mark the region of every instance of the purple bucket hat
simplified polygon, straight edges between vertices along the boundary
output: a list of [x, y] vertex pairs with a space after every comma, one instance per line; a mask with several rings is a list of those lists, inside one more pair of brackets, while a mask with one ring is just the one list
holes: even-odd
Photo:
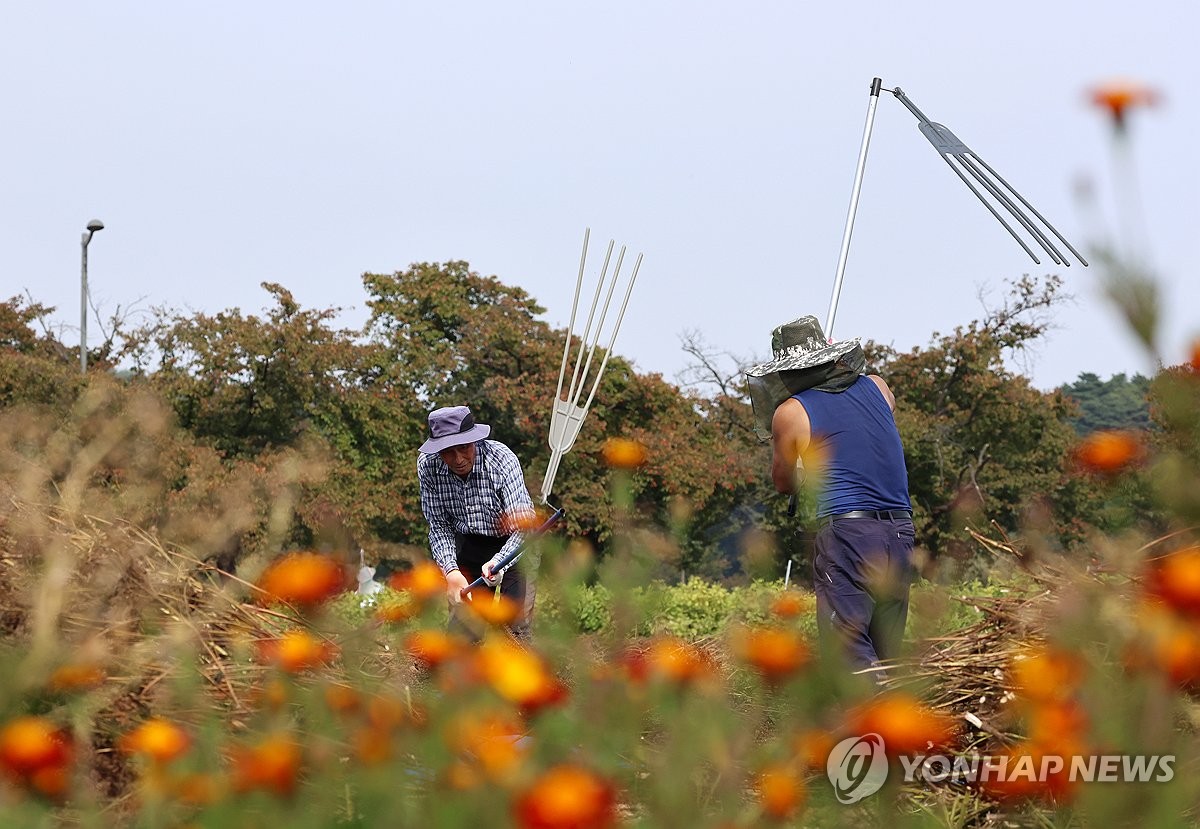
[[449, 447], [472, 443], [486, 438], [490, 433], [490, 426], [476, 423], [469, 408], [465, 406], [456, 406], [436, 409], [429, 414], [428, 421], [430, 436], [420, 447], [420, 452], [427, 454], [436, 454]]

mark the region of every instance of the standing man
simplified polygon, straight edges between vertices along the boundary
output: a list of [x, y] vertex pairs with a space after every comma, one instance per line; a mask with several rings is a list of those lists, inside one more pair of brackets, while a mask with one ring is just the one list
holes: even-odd
[[[468, 406], [438, 408], [428, 415], [429, 437], [421, 446], [417, 464], [422, 509], [429, 526], [429, 541], [433, 558], [445, 574], [453, 625], [462, 624], [456, 620], [462, 590], [481, 575], [491, 578], [494, 563], [523, 542], [518, 527], [527, 526], [534, 512], [518, 459], [506, 445], [488, 438], [490, 426], [476, 423]], [[522, 607], [519, 617], [509, 626], [514, 636], [526, 638], [534, 591], [528, 590], [525, 572], [519, 562], [500, 574], [501, 592]]]
[[775, 360], [747, 370], [757, 416], [764, 420], [769, 405], [772, 446], [771, 478], [778, 491], [791, 494], [806, 482], [817, 487], [819, 529], [813, 566], [819, 628], [823, 645], [839, 645], [844, 659], [856, 671], [871, 670], [877, 681], [885, 676], [880, 662], [898, 657], [906, 622], [909, 591], [916, 574], [913, 560], [914, 532], [903, 449], [894, 418], [895, 397], [882, 377], [864, 374], [865, 360], [857, 340], [829, 344], [815, 317], [807, 316], [775, 328], [772, 339]]

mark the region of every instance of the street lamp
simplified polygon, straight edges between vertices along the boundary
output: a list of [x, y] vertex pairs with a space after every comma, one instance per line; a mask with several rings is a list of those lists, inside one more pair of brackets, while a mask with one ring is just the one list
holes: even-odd
[[99, 219], [92, 219], [86, 226], [86, 232], [82, 235], [81, 246], [82, 250], [81, 279], [81, 294], [80, 359], [81, 373], [86, 375], [87, 365], [87, 319], [88, 313], [87, 254], [88, 246], [94, 233], [104, 228], [104, 224]]

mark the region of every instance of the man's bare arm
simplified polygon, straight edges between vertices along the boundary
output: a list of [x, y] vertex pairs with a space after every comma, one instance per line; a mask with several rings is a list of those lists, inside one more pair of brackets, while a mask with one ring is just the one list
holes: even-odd
[[772, 458], [771, 475], [774, 486], [781, 493], [789, 494], [795, 491], [797, 484], [797, 463], [810, 440], [810, 422], [802, 404], [794, 398], [789, 398], [776, 408], [772, 422]]

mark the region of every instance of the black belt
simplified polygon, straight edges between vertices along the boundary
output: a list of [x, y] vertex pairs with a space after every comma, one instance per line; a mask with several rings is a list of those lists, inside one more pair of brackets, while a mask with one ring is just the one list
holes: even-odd
[[845, 519], [868, 518], [883, 520], [906, 520], [911, 519], [912, 515], [911, 511], [907, 510], [883, 510], [879, 511], [871, 510], [854, 510], [848, 512], [826, 516], [824, 521], [832, 521], [836, 519]]

